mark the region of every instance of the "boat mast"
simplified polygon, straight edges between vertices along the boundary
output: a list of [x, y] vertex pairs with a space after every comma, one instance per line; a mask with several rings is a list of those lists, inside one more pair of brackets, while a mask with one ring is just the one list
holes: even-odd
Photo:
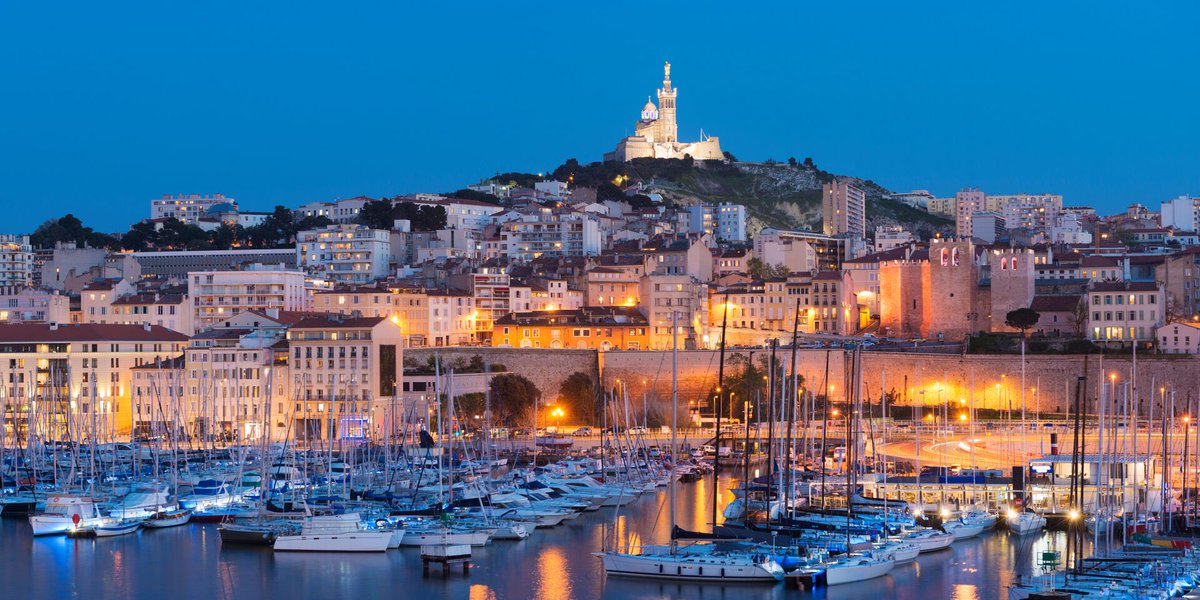
[[[678, 402], [677, 398], [678, 388], [678, 341], [677, 312], [673, 309], [672, 314], [672, 371], [671, 430], [671, 456], [672, 470], [669, 477], [669, 508], [670, 530], [673, 534], [675, 530], [676, 518], [675, 494], [676, 488], [676, 474], [675, 470], [677, 463], [676, 455], [677, 451], [676, 439]], [[673, 556], [676, 552], [677, 544], [675, 536], [671, 534], [670, 552]]]
[[726, 291], [723, 313], [719, 351], [719, 360], [715, 423], [713, 470], [714, 477], [713, 486], [713, 494], [711, 510], [712, 526], [714, 533], [717, 522], [719, 491], [719, 474], [720, 460], [721, 426], [725, 394], [724, 385], [724, 361], [726, 345], [726, 333], [729, 305], [729, 295]]

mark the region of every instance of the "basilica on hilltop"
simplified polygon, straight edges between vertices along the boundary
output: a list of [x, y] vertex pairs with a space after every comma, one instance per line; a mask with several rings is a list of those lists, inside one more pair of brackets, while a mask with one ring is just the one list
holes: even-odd
[[657, 91], [658, 107], [648, 98], [635, 127], [635, 134], [620, 141], [615, 150], [604, 155], [604, 161], [627, 161], [637, 158], [652, 158], [677, 159], [689, 156], [697, 160], [720, 160], [724, 158], [717, 136], [701, 136], [705, 139], [694, 142], [679, 142], [676, 117], [676, 102], [678, 90], [672, 87], [670, 76], [671, 66], [669, 62], [664, 65], [663, 87]]

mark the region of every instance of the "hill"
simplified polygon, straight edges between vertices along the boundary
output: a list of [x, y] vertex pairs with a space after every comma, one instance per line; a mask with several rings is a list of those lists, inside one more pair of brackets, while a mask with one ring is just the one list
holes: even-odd
[[[639, 186], [642, 194], [659, 193], [666, 202], [675, 205], [728, 202], [746, 205], [748, 214], [748, 230], [752, 235], [764, 227], [787, 229], [821, 230], [821, 184], [839, 176], [820, 170], [810, 159], [801, 164], [649, 159], [639, 159], [626, 163], [611, 162], [582, 164], [571, 158], [544, 178], [570, 182], [573, 186], [597, 188], [602, 199], [606, 190], [613, 192]], [[932, 237], [933, 233], [952, 234], [953, 221], [914, 208], [886, 197], [891, 192], [872, 181], [851, 177], [867, 194], [868, 233], [881, 225], [899, 225], [923, 237]], [[502, 182], [537, 179], [537, 175], [505, 174], [496, 178]]]

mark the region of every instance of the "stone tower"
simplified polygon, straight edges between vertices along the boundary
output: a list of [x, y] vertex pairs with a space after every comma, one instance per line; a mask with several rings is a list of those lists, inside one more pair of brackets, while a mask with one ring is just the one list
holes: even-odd
[[929, 275], [926, 285], [928, 292], [930, 330], [926, 336], [942, 335], [948, 340], [961, 340], [969, 333], [979, 330], [984, 322], [983, 315], [979, 315], [976, 304], [976, 292], [978, 288], [978, 270], [976, 266], [973, 244], [969, 241], [931, 239], [929, 251]]
[[987, 254], [990, 285], [990, 324], [992, 332], [1012, 332], [1017, 331], [1006, 325], [1007, 312], [1031, 306], [1035, 291], [1035, 272], [1033, 251], [1029, 249], [1009, 249], [993, 249]]
[[676, 102], [677, 90], [672, 88], [670, 78], [670, 63], [666, 62], [664, 66], [664, 74], [663, 87], [658, 90], [658, 119], [657, 123], [660, 135], [655, 141], [673, 143], [678, 142], [676, 116]]

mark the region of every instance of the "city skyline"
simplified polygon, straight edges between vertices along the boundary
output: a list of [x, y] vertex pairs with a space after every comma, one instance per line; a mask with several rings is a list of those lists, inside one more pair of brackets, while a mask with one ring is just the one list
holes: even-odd
[[[167, 193], [225, 193], [250, 210], [356, 196], [451, 191], [501, 171], [547, 171], [567, 160], [596, 161], [625, 135], [668, 59], [681, 89], [680, 136], [720, 135], [723, 148], [744, 161], [811, 157], [828, 171], [871, 179], [892, 190], [928, 189], [941, 198], [969, 185], [994, 194], [1051, 192], [1110, 214], [1133, 202], [1149, 205], [1200, 190], [1194, 139], [1200, 124], [1187, 103], [1198, 85], [1184, 76], [1198, 54], [1186, 35], [1196, 7], [1065, 5], [998, 10], [949, 6], [919, 14], [883, 4], [848, 13], [838, 8], [777, 6], [752, 14], [718, 14], [689, 6], [665, 10], [662, 34], [612, 23], [634, 18], [637, 5], [516, 9], [474, 4], [463, 10], [376, 6], [334, 15], [266, 7], [205, 13], [152, 10], [116, 16], [86, 5], [51, 15], [39, 6], [10, 7], [0, 46], [14, 60], [0, 66], [0, 73], [16, 92], [1, 99], [0, 203], [25, 209], [10, 217], [10, 230], [29, 232], [44, 220], [72, 212], [100, 231], [122, 231], [145, 216], [146, 202]], [[728, 44], [752, 27], [761, 30], [749, 44]]]

